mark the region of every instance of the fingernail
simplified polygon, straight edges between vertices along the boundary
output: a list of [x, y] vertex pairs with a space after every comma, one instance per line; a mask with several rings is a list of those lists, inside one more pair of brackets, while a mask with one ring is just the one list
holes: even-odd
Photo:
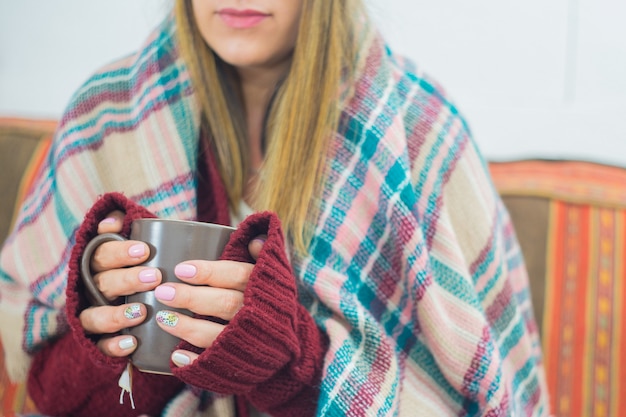
[[135, 319], [139, 317], [141, 317], [141, 309], [139, 304], [132, 304], [127, 307], [124, 312], [125, 317], [129, 319]]
[[145, 245], [141, 243], [140, 243], [133, 245], [129, 248], [128, 253], [130, 257], [137, 258], [144, 256], [145, 252]]
[[146, 283], [151, 283], [156, 281], [157, 279], [156, 269], [154, 268], [148, 268], [141, 270], [138, 275], [138, 278], [141, 282]]
[[156, 313], [156, 318], [157, 322], [167, 326], [172, 327], [176, 326], [176, 325], [178, 321], [178, 317], [175, 313], [168, 311], [161, 310]]
[[174, 299], [175, 295], [176, 292], [174, 287], [166, 285], [159, 285], [155, 290], [155, 297], [158, 299], [166, 301], [170, 301]]
[[116, 219], [112, 217], [108, 217], [100, 221], [100, 224], [112, 224], [116, 222]]
[[266, 238], [260, 237], [256, 237], [258, 238], [254, 238], [253, 241], [259, 242], [262, 245], [266, 242]]
[[195, 276], [197, 272], [197, 268], [194, 265], [182, 263], [177, 265], [176, 266], [174, 271], [176, 276], [184, 278], [191, 278]]
[[130, 337], [126, 337], [128, 338], [121, 339], [118, 343], [118, 345], [121, 349], [126, 350], [134, 347], [135, 345], [135, 343], [134, 338]]
[[180, 366], [184, 366], [189, 365], [191, 361], [189, 357], [186, 355], [178, 352], [174, 352], [171, 357], [173, 362], [177, 365]]

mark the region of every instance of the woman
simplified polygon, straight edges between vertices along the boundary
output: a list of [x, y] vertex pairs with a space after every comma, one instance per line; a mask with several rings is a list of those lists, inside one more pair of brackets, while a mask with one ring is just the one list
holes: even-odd
[[[385, 46], [357, 0], [260, 0], [254, 1], [177, 0], [174, 21], [166, 20], [137, 54], [102, 69], [77, 92], [59, 127], [49, 162], [21, 211], [19, 222], [1, 255], [3, 310], [19, 312], [3, 332], [23, 340], [24, 352], [7, 359], [28, 368], [28, 390], [42, 412], [52, 415], [245, 415], [259, 412], [274, 416], [338, 415], [546, 415], [548, 411], [541, 356], [523, 263], [510, 221], [490, 182], [486, 168], [461, 116], [439, 86]], [[153, 216], [239, 224], [220, 262], [185, 261], [176, 271], [183, 283], [160, 285], [159, 271], [138, 266], [150, 253], [142, 242], [105, 243], [91, 260], [101, 291], [110, 299], [151, 288], [168, 307], [189, 307], [197, 316], [179, 316], [176, 325], [161, 328], [184, 340], [172, 354], [172, 376], [150, 375], [129, 369], [127, 358], [137, 343], [118, 331], [142, 322], [145, 305], [89, 306], [77, 269], [85, 244], [99, 232], [127, 232], [132, 219]], [[201, 319], [207, 315], [220, 317], [225, 325]], [[130, 370], [130, 383], [120, 377]]]

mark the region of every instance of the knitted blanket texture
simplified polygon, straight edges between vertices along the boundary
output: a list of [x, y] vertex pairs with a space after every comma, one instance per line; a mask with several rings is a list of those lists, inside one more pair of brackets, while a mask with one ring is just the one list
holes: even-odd
[[[372, 28], [362, 38], [358, 80], [342, 113], [339, 130], [331, 142], [319, 215], [308, 255], [289, 253], [302, 302], [329, 339], [317, 408], [318, 416], [543, 416], [549, 414], [540, 346], [532, 311], [525, 267], [511, 222], [491, 182], [486, 166], [461, 115], [440, 87], [406, 60], [393, 53]], [[63, 313], [69, 257], [82, 219], [100, 195], [117, 191], [161, 218], [196, 219], [196, 171], [199, 130], [199, 111], [188, 74], [177, 53], [171, 21], [167, 21], [152, 34], [140, 51], [98, 71], [76, 92], [60, 124], [49, 159], [22, 208], [19, 219], [0, 256], [0, 310], [2, 314], [2, 338], [15, 379], [23, 377], [29, 365], [29, 358], [42, 344], [69, 330]], [[191, 390], [184, 390], [165, 410], [164, 415], [195, 415], [188, 409], [198, 405]]]

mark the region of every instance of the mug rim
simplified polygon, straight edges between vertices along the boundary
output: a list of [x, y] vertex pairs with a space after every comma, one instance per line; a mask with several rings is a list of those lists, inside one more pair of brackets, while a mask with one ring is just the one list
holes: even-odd
[[191, 226], [211, 227], [230, 230], [235, 232], [236, 227], [207, 222], [204, 222], [193, 220], [175, 219], [157, 218], [140, 218], [132, 220], [132, 223], [138, 222], [145, 223], [172, 223], [185, 224]]

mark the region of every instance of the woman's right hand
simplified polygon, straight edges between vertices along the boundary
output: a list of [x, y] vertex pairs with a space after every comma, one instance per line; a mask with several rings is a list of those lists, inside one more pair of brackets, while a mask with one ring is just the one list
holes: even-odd
[[[94, 274], [94, 282], [102, 294], [111, 301], [123, 296], [154, 289], [161, 283], [161, 272], [156, 268], [136, 266], [146, 261], [149, 255], [149, 246], [143, 242], [129, 240], [125, 241], [113, 241], [104, 243], [97, 248], [91, 260], [91, 269]], [[122, 329], [135, 326], [144, 321], [146, 316], [146, 308], [142, 303], [127, 304], [106, 306], [94, 306], [86, 309], [80, 313], [79, 320], [86, 333], [96, 335], [103, 335], [97, 342], [98, 348], [106, 355], [114, 357], [122, 357], [130, 355], [136, 348], [137, 344], [136, 337], [118, 334]], [[121, 233], [124, 213], [120, 211], [114, 211], [98, 224], [98, 234], [107, 233]]]

